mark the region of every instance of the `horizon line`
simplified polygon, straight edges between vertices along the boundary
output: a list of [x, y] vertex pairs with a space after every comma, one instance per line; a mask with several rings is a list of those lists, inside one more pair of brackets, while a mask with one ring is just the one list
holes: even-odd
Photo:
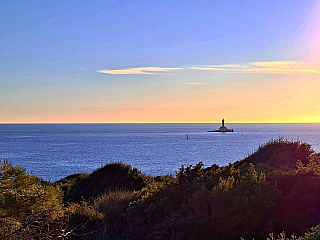
[[[221, 124], [221, 121], [217, 122], [6, 122], [0, 123], [1, 124], [3, 125], [8, 124], [57, 124]], [[225, 124], [320, 124], [320, 122], [228, 122]]]

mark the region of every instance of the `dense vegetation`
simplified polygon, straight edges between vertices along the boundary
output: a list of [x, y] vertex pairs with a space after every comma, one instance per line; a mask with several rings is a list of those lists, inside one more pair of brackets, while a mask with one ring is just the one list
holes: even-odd
[[278, 139], [273, 140], [262, 146], [254, 153], [241, 161], [221, 167], [215, 165], [205, 168], [201, 162], [193, 166], [181, 167], [175, 176], [161, 176], [155, 177], [147, 176], [131, 166], [120, 163], [109, 164], [89, 174], [77, 174], [69, 176], [55, 183], [48, 183], [29, 174], [22, 167], [14, 167], [5, 160], [0, 167], [0, 239], [180, 239], [295, 239], [307, 240], [320, 239], [320, 178], [320, 154], [314, 152], [309, 144]]

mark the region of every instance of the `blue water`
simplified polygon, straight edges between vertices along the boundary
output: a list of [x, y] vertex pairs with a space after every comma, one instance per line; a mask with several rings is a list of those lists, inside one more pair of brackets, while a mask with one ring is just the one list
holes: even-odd
[[232, 128], [236, 131], [232, 133], [208, 133], [207, 130], [218, 129], [221, 124], [215, 124], [0, 124], [0, 159], [7, 159], [15, 165], [19, 165], [24, 167], [35, 175], [46, 180], [55, 181], [74, 173], [85, 172], [89, 173], [107, 163], [118, 162], [129, 164], [152, 176], [158, 175], [173, 174], [183, 165], [195, 164], [202, 161], [206, 167], [215, 163], [221, 166], [240, 160], [252, 153], [261, 145], [272, 139], [282, 137], [289, 140], [298, 140], [309, 143], [316, 152], [320, 152], [320, 124], [227, 124], [227, 128]]

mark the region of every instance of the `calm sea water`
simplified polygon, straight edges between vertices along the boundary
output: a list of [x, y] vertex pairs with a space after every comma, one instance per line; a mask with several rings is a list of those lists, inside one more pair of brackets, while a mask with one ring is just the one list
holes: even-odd
[[316, 152], [320, 152], [320, 124], [227, 124], [227, 128], [233, 128], [235, 132], [231, 133], [210, 133], [206, 130], [218, 129], [221, 124], [215, 124], [0, 124], [0, 158], [7, 159], [15, 165], [20, 165], [37, 176], [46, 180], [55, 181], [74, 173], [85, 172], [89, 173], [105, 164], [113, 162], [122, 162], [136, 167], [146, 174], [155, 175], [175, 174], [182, 165], [194, 165], [201, 161], [207, 166], [214, 164], [225, 165], [242, 159], [255, 151], [261, 145], [272, 139], [282, 137], [289, 140], [298, 140], [309, 143]]

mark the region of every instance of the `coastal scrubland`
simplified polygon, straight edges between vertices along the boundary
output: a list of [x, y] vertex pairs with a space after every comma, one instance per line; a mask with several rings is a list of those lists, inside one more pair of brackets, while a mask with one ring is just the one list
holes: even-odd
[[24, 168], [10, 164], [6, 159], [0, 165], [0, 239], [7, 239], [122, 239], [189, 239], [231, 239], [298, 239], [303, 240], [320, 239], [320, 154], [313, 151], [310, 145], [302, 142], [277, 139], [260, 146], [257, 151], [240, 161], [224, 166], [213, 165], [205, 168], [201, 162], [188, 166], [182, 166], [177, 171], [175, 176], [148, 176], [132, 166], [121, 163], [110, 163], [89, 174], [81, 173], [72, 175], [53, 183], [44, 181], [28, 173]]

